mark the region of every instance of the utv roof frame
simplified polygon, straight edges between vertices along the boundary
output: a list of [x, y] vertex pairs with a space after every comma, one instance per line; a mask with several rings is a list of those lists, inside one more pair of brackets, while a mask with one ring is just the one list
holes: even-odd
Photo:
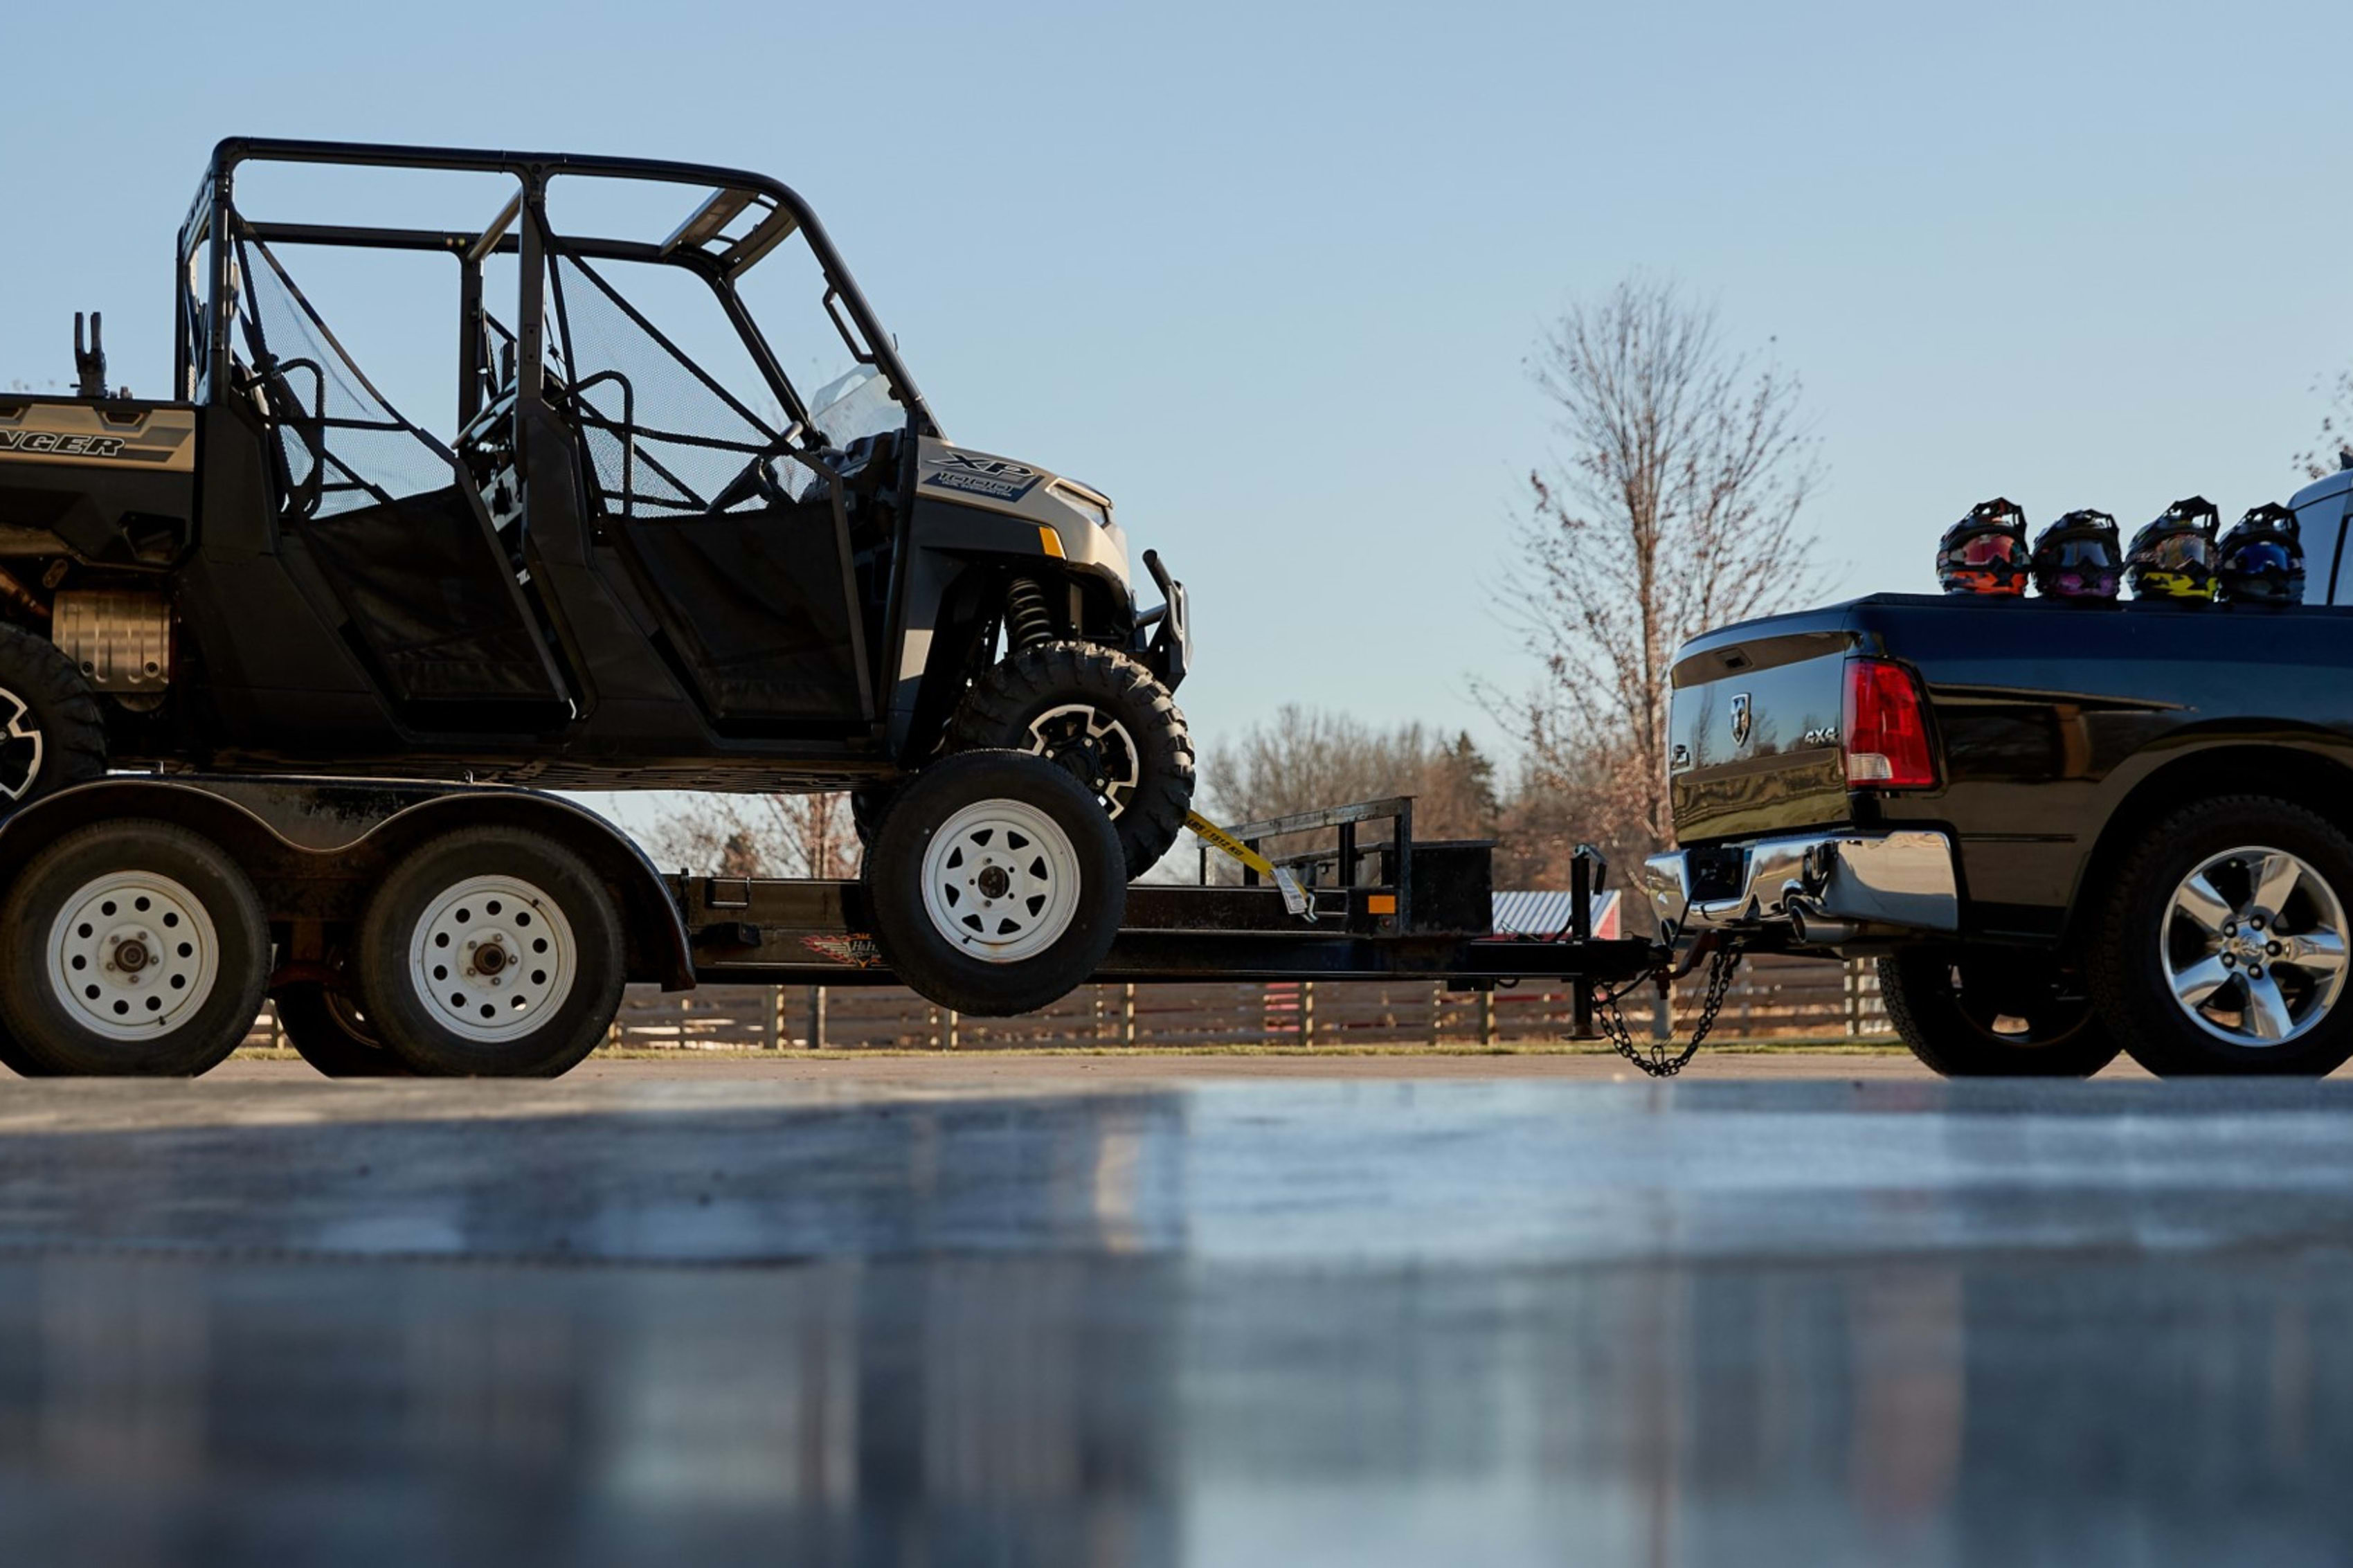
[[[636, 158], [232, 136], [216, 143], [176, 243], [174, 387], [184, 401], [227, 396], [233, 348], [232, 226], [261, 241], [451, 254], [460, 266], [460, 423], [480, 412], [481, 261], [494, 254], [521, 258], [522, 298], [516, 348], [519, 399], [543, 400], [547, 241], [559, 237], [564, 249], [586, 258], [682, 265], [711, 281], [758, 366], [795, 419], [808, 413], [732, 287], [733, 279], [796, 232], [805, 236], [829, 288], [822, 304], [841, 331], [837, 299], [864, 345], [846, 342], [856, 358], [882, 371], [919, 432], [937, 436], [940, 428], [896, 350], [813, 210], [790, 186], [764, 174], [720, 166]], [[519, 194], [480, 232], [253, 221], [237, 213], [234, 178], [240, 164], [258, 162], [504, 174], [519, 180]], [[705, 187], [706, 199], [660, 244], [554, 234], [544, 209], [548, 182], [559, 174]], [[773, 210], [746, 236], [720, 253], [702, 248], [735, 217], [763, 199]], [[192, 269], [198, 246], [204, 246], [210, 317], [200, 334], [193, 319]]]

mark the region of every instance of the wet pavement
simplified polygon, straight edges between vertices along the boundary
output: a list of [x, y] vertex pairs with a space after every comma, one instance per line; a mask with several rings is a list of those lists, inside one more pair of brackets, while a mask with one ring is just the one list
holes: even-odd
[[0, 1562], [1144, 1563], [2339, 1563], [2353, 1540], [2353, 1087], [2336, 1085], [1263, 1081], [979, 1093], [712, 1079], [539, 1085], [0, 1084]]

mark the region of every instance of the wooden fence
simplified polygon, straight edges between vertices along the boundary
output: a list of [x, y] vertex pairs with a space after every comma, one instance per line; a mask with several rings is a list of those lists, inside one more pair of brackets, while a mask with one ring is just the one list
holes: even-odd
[[[1085, 986], [1047, 1010], [1009, 1019], [980, 1019], [947, 1012], [901, 987], [711, 986], [667, 995], [649, 986], [629, 987], [609, 1043], [631, 1048], [736, 1049], [933, 1049], [1171, 1047], [1231, 1046], [1330, 1047], [1549, 1043], [1564, 1039], [1571, 1027], [1571, 994], [1532, 984], [1484, 993], [1450, 992], [1430, 982], [1236, 983]], [[1888, 1031], [1873, 967], [1760, 956], [1744, 963], [1713, 1037], [1724, 1041], [1878, 1036]], [[1638, 1037], [1657, 1028], [1655, 995], [1646, 988], [1624, 1006]], [[1687, 1030], [1701, 1001], [1694, 977], [1677, 985], [1672, 1021]], [[251, 1043], [273, 1043], [275, 1023], [265, 1014]]]

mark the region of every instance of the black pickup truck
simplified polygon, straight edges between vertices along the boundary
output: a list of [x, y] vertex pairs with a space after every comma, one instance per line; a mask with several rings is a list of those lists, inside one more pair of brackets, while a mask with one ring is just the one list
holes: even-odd
[[2344, 550], [2351, 472], [2314, 483], [2293, 498], [2306, 559], [2306, 603], [2295, 606], [1880, 595], [1709, 632], [1680, 649], [1673, 675], [1669, 786], [1680, 849], [1651, 858], [1642, 875], [1667, 939], [1685, 947], [1712, 934], [1759, 950], [1876, 959], [1890, 1018], [1923, 1061], [1945, 1074], [2080, 1075], [2098, 1070], [2122, 1049], [2157, 1073], [2327, 1073], [2353, 1057], [2353, 1002], [2346, 1001], [2348, 907], [2353, 905], [2353, 567]]

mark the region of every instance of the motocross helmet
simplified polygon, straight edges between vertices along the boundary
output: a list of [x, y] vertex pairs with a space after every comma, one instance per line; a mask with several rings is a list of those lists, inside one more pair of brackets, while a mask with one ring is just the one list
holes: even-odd
[[2017, 505], [2002, 498], [1979, 503], [1945, 532], [1938, 550], [1938, 582], [1946, 594], [2000, 596], [2021, 596], [2026, 590], [2028, 554], [2026, 520]]
[[2269, 604], [2295, 604], [2303, 600], [2305, 575], [2298, 522], [2292, 510], [2274, 502], [2252, 508], [2220, 541], [2217, 569], [2221, 597], [2228, 601]]
[[2218, 557], [2219, 512], [2213, 503], [2200, 496], [2174, 501], [2165, 511], [2137, 532], [2126, 552], [2126, 576], [2136, 598], [2211, 601], [2219, 584], [2213, 570]]
[[2112, 516], [2091, 509], [2068, 512], [2046, 528], [2035, 543], [2031, 565], [2037, 593], [2044, 597], [2090, 601], [2111, 601], [2116, 596], [2121, 575], [2121, 552], [2118, 530]]

